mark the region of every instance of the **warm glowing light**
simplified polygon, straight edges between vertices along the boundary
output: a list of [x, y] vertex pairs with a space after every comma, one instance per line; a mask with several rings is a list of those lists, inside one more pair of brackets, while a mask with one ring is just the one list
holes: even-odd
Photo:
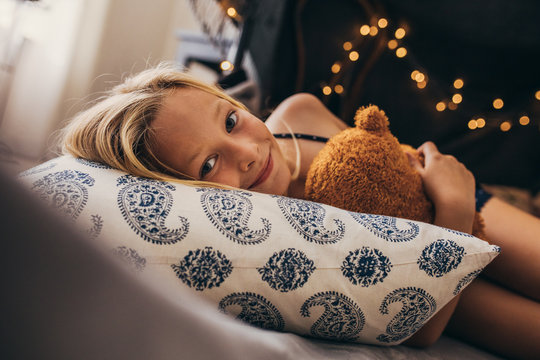
[[324, 86], [322, 90], [323, 94], [326, 95], [330, 95], [332, 91], [331, 87], [329, 86]]
[[411, 73], [411, 78], [412, 80], [416, 80], [416, 76], [421, 73], [419, 72], [421, 71], [415, 70]]
[[343, 86], [338, 84], [339, 85], [335, 85], [334, 90], [337, 94], [342, 94], [344, 90]]
[[378, 20], [378, 24], [379, 28], [386, 28], [388, 24], [388, 23], [387, 19], [383, 18], [382, 18]]
[[402, 58], [406, 56], [407, 55], [407, 51], [406, 48], [402, 47], [401, 47], [396, 50], [396, 56], [400, 58]]
[[427, 82], [424, 80], [425, 81], [417, 82], [417, 87], [420, 89], [422, 89], [426, 87], [427, 86]]
[[378, 32], [378, 28], [376, 26], [372, 26], [371, 25], [369, 34], [372, 36], [376, 36]]
[[477, 127], [479, 128], [483, 128], [486, 124], [486, 123], [485, 119], [481, 118], [477, 118], [479, 119], [476, 119]]
[[519, 120], [519, 123], [524, 126], [528, 125], [530, 122], [530, 118], [527, 116], [521, 116]]
[[505, 121], [500, 124], [500, 130], [504, 132], [509, 131], [511, 127], [511, 123], [509, 121]]
[[344, 43], [343, 44], [343, 49], [347, 51], [351, 50], [352, 48], [352, 43], [348, 41]]
[[540, 90], [538, 90], [535, 94], [535, 98], [538, 100], [540, 100]]
[[365, 25], [361, 26], [360, 30], [360, 34], [366, 36], [364, 35], [368, 35], [370, 32], [370, 26], [368, 25]]
[[472, 130], [476, 129], [478, 126], [477, 120], [473, 119], [468, 122], [468, 128]]
[[359, 53], [356, 51], [351, 51], [349, 54], [349, 59], [352, 61], [357, 61], [359, 57]]
[[395, 38], [397, 39], [401, 39], [405, 36], [406, 32], [405, 29], [401, 28], [398, 28], [395, 32]]
[[336, 74], [340, 72], [341, 68], [341, 65], [337, 62], [333, 64], [331, 68], [332, 73]]
[[446, 109], [446, 105], [445, 103], [441, 101], [436, 104], [436, 110], [440, 112], [444, 111]]
[[454, 88], [459, 89], [461, 89], [464, 85], [464, 83], [462, 79], [459, 78], [455, 80], [453, 84]]
[[462, 102], [462, 98], [463, 99], [461, 94], [454, 94], [452, 97], [452, 102], [456, 104], [458, 104]]
[[449, 110], [456, 110], [457, 108], [457, 104], [453, 102], [449, 102], [448, 105], [447, 104]]
[[423, 82], [425, 79], [425, 75], [423, 73], [419, 72], [415, 75], [415, 76], [414, 80], [418, 82]]
[[390, 50], [393, 50], [397, 48], [398, 44], [397, 40], [393, 39], [389, 41], [387, 45]]
[[493, 101], [493, 107], [496, 109], [501, 109], [504, 105], [504, 103], [502, 99], [498, 98]]
[[227, 15], [231, 17], [235, 17], [237, 15], [237, 11], [233, 7], [229, 7], [227, 10]]
[[226, 60], [220, 63], [220, 66], [221, 70], [225, 71], [229, 71], [233, 69], [234, 67], [232, 63], [230, 61]]

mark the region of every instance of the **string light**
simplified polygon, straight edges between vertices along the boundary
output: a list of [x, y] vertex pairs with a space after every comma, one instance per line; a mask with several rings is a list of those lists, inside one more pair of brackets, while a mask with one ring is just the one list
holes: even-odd
[[444, 111], [446, 108], [446, 104], [442, 101], [441, 101], [436, 104], [436, 110], [440, 112]]
[[236, 17], [237, 16], [237, 12], [235, 8], [233, 7], [229, 7], [227, 10], [227, 15], [232, 18]]
[[476, 119], [473, 119], [468, 122], [468, 128], [472, 130], [476, 129], [478, 127], [478, 123]]
[[500, 124], [500, 130], [504, 132], [506, 132], [510, 130], [512, 126], [510, 122], [509, 121], [505, 121]]
[[378, 23], [379, 28], [384, 29], [382, 28], [386, 28], [388, 24], [388, 20], [384, 18], [380, 18], [382, 19], [379, 19], [377, 25]]
[[461, 89], [464, 85], [464, 83], [462, 79], [459, 78], [454, 81], [453, 85], [455, 89]]
[[407, 55], [407, 51], [406, 48], [402, 47], [399, 47], [396, 51], [396, 55], [398, 58], [402, 58], [406, 56]]
[[220, 67], [222, 71], [229, 71], [233, 69], [234, 67], [234, 66], [230, 61], [226, 60], [220, 63]]
[[403, 37], [407, 34], [406, 33], [405, 29], [401, 28], [399, 28], [395, 31], [395, 35], [394, 33], [396, 39], [400, 39], [405, 38]]
[[519, 119], [519, 123], [524, 126], [528, 125], [530, 122], [530, 118], [527, 116], [521, 116]]
[[398, 44], [397, 40], [393, 39], [389, 41], [387, 45], [390, 50], [393, 50], [397, 48]]
[[[447, 110], [456, 110], [463, 100], [463, 94], [454, 90], [459, 90], [463, 88], [465, 84], [463, 78], [456, 78], [452, 83], [452, 89], [454, 93], [449, 100], [439, 101], [435, 106], [436, 111], [441, 112]], [[387, 48], [395, 53], [398, 58], [403, 58], [407, 56], [408, 52], [407, 48], [401, 44], [401, 40], [407, 35], [406, 26], [395, 28], [394, 37], [387, 42]], [[369, 35], [375, 37], [389, 26], [389, 21], [385, 18], [371, 18], [371, 25], [367, 24], [360, 26], [359, 31], [360, 35], [365, 36]], [[427, 86], [428, 80], [428, 76], [420, 70], [415, 70], [410, 73], [411, 79], [415, 82], [418, 89], [423, 89]], [[358, 51], [353, 50], [353, 42], [347, 41], [343, 43], [343, 47], [350, 61], [356, 61], [360, 58]], [[341, 95], [345, 90], [342, 84], [338, 84], [331, 87], [327, 85], [322, 85], [322, 90], [323, 94], [328, 96], [334, 92]], [[467, 127], [472, 130], [486, 127], [487, 121], [482, 117], [469, 120]], [[519, 118], [519, 124], [525, 126], [538, 120], [535, 118], [532, 119], [528, 116], [524, 115]], [[512, 126], [512, 121], [504, 121], [498, 125], [500, 130], [505, 132], [510, 130]], [[499, 110], [504, 107], [504, 101], [500, 98], [495, 98], [492, 103], [494, 109]], [[336, 61], [331, 67], [331, 72], [336, 75], [342, 71], [342, 64]], [[233, 66], [229, 61], [225, 61], [220, 64], [223, 71], [232, 70]], [[233, 7], [227, 9], [227, 14], [231, 17], [239, 16]], [[534, 92], [535, 99], [540, 101], [540, 88]], [[358, 37], [353, 41], [358, 44]], [[493, 118], [491, 122], [496, 121]]]
[[332, 90], [330, 86], [324, 86], [322, 90], [323, 94], [326, 95], [330, 95], [332, 92]]
[[477, 127], [479, 128], [483, 128], [486, 124], [486, 122], [484, 118], [478, 118], [477, 120], [476, 118]]
[[462, 102], [462, 95], [458, 93], [452, 96], [452, 102], [456, 104], [458, 104]]
[[364, 25], [362, 26], [361, 26], [360, 30], [360, 34], [365, 36], [369, 34], [370, 32], [370, 26], [368, 25]]

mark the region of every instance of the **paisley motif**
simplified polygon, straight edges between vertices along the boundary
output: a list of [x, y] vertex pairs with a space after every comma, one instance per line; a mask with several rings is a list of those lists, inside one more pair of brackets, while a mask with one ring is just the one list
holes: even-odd
[[477, 270], [472, 272], [468, 274], [459, 281], [454, 291], [453, 290], [453, 295], [457, 295], [467, 286], [481, 273], [483, 269], [479, 269]]
[[179, 228], [173, 230], [166, 227], [165, 222], [172, 206], [173, 200], [171, 192], [175, 190], [174, 186], [165, 182], [149, 179], [136, 177], [129, 175], [124, 175], [117, 179], [117, 186], [121, 187], [117, 198], [117, 202], [124, 218], [135, 232], [141, 236], [144, 240], [157, 244], [173, 244], [183, 239], [187, 234], [189, 230], [189, 223], [185, 217], [179, 216], [180, 224]]
[[119, 246], [112, 250], [113, 255], [115, 256], [128, 265], [129, 267], [138, 272], [140, 272], [145, 269], [146, 263], [146, 259], [139, 255], [137, 251], [131, 248], [128, 248], [124, 246]]
[[465, 249], [451, 240], [440, 239], [425, 247], [417, 261], [420, 269], [426, 272], [427, 275], [433, 277], [440, 277], [454, 269], [460, 264], [465, 253]]
[[307, 201], [294, 199], [280, 196], [272, 196], [277, 198], [278, 206], [288, 221], [307, 241], [322, 244], [334, 244], [344, 237], [345, 227], [342, 221], [338, 219], [333, 219], [338, 229], [331, 231], [325, 228], [324, 223], [326, 212], [323, 206], [319, 204]]
[[96, 214], [97, 215], [91, 215], [91, 217], [92, 227], [86, 231], [88, 232], [87, 233], [91, 239], [97, 238], [101, 232], [101, 231], [103, 227], [103, 220], [101, 216]]
[[251, 194], [246, 192], [209, 188], [202, 188], [197, 190], [202, 192], [201, 199], [202, 206], [205, 213], [215, 227], [223, 234], [233, 241], [243, 245], [259, 244], [267, 239], [271, 230], [271, 225], [268, 219], [261, 218], [262, 228], [258, 230], [253, 230], [248, 227], [248, 223], [253, 209], [253, 205], [249, 198]]
[[106, 164], [98, 162], [85, 159], [81, 158], [76, 158], [75, 160], [80, 163], [84, 165], [89, 166], [94, 168], [105, 169], [112, 169], [112, 167]]
[[45, 176], [41, 179], [33, 183], [32, 190], [38, 193], [40, 199], [59, 210], [61, 214], [69, 217], [73, 220], [77, 219], [87, 202], [88, 198], [88, 187], [94, 186], [94, 180], [89, 174], [72, 170], [65, 170], [59, 172], [51, 173]]
[[215, 287], [219, 287], [222, 282], [229, 276], [233, 269], [231, 261], [224, 256], [221, 252], [210, 247], [206, 247], [203, 249], [198, 249], [194, 251], [190, 251], [178, 264], [172, 264], [171, 266], [178, 278], [182, 280], [188, 286], [198, 291], [201, 291]]
[[372, 249], [368, 247], [363, 247], [350, 252], [349, 254], [345, 259], [341, 268], [343, 275], [351, 281], [355, 285], [360, 285], [363, 287], [367, 287], [383, 281], [390, 271], [392, 267], [390, 260], [378, 249]]
[[315, 294], [305, 301], [300, 310], [301, 315], [305, 317], [310, 317], [309, 308], [315, 306], [324, 306], [324, 312], [312, 326], [310, 331], [313, 336], [321, 338], [336, 340], [355, 340], [363, 328], [365, 323], [365, 318], [363, 313], [357, 304], [345, 295], [332, 291], [328, 291]]
[[303, 286], [308, 280], [315, 269], [314, 262], [305, 255], [302, 251], [290, 248], [273, 254], [263, 268], [257, 268], [258, 272], [262, 275], [262, 280], [268, 283], [270, 287], [281, 292], [286, 292], [291, 291]]
[[225, 313], [228, 313], [227, 308], [231, 306], [236, 305], [241, 307], [241, 311], [235, 318], [259, 327], [279, 331], [283, 330], [285, 323], [280, 313], [277, 308], [262, 296], [251, 292], [243, 292], [241, 293], [233, 293], [223, 298], [219, 304], [219, 309]]
[[391, 242], [405, 242], [410, 241], [417, 237], [419, 233], [419, 226], [412, 222], [404, 221], [410, 227], [407, 229], [399, 229], [397, 226], [397, 218], [379, 215], [357, 213], [349, 212], [356, 221], [364, 226], [377, 236]]
[[389, 305], [395, 302], [402, 303], [402, 307], [399, 313], [394, 316], [387, 326], [385, 334], [380, 334], [376, 339], [382, 342], [387, 343], [397, 342], [406, 338], [413, 334], [423, 326], [423, 325], [436, 310], [437, 306], [434, 298], [423, 289], [412, 287], [407, 287], [394, 290], [384, 298], [379, 310], [383, 314], [389, 314]]

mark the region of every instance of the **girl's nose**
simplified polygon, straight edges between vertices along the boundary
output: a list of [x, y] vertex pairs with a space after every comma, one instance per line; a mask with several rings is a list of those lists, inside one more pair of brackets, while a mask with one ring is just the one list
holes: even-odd
[[257, 144], [252, 142], [246, 141], [231, 141], [231, 153], [232, 159], [235, 159], [239, 169], [244, 172], [249, 170], [256, 162], [259, 155], [259, 148]]

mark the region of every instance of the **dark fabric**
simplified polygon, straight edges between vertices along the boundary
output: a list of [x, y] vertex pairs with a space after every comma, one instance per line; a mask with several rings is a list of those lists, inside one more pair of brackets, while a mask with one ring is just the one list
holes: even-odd
[[293, 136], [298, 139], [302, 139], [307, 140], [318, 142], [325, 143], [329, 140], [329, 138], [313, 135], [298, 133], [290, 134], [292, 133], [280, 133], [276, 134], [273, 134], [275, 138], [284, 139], [291, 139], [294, 137]]

